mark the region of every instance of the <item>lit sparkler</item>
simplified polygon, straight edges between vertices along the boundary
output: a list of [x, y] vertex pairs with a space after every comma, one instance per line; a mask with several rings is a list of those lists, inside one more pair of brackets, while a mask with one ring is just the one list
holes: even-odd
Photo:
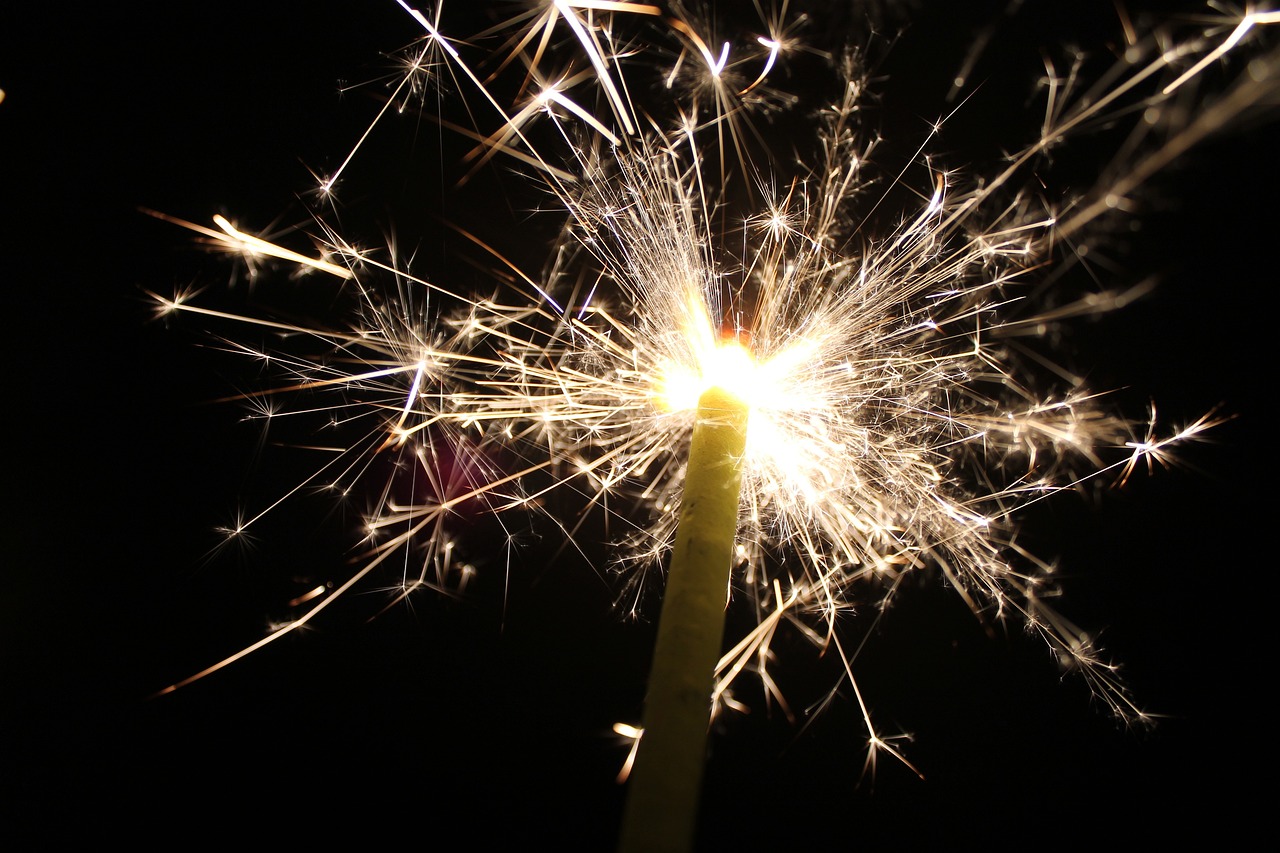
[[[1124, 56], [1091, 87], [1081, 82], [1079, 66], [1047, 68], [1040, 136], [992, 174], [974, 177], [933, 165], [927, 142], [887, 187], [872, 181], [876, 142], [859, 125], [867, 74], [856, 52], [830, 56], [831, 96], [818, 111], [779, 90], [776, 73], [805, 49], [784, 9], [765, 18], [749, 38], [720, 39], [705, 19], [641, 3], [558, 0], [538, 6], [482, 35], [500, 44], [491, 53], [451, 39], [442, 17], [403, 6], [424, 30], [378, 120], [439, 80], [453, 80], [486, 130], [461, 132], [478, 141], [467, 175], [497, 159], [531, 171], [566, 217], [563, 233], [537, 276], [475, 235], [456, 230], [497, 268], [496, 297], [480, 296], [359, 248], [324, 224], [321, 251], [300, 254], [219, 220], [217, 230], [191, 225], [217, 246], [255, 261], [269, 257], [348, 282], [355, 310], [346, 324], [316, 325], [221, 313], [184, 298], [159, 298], [160, 309], [255, 326], [292, 343], [270, 351], [230, 344], [282, 377], [244, 399], [323, 412], [347, 435], [313, 476], [237, 526], [238, 535], [298, 489], [323, 485], [347, 491], [388, 454], [400, 469], [366, 520], [367, 556], [350, 578], [264, 639], [167, 690], [200, 678], [304, 625], [381, 567], [415, 564], [398, 582], [401, 597], [421, 587], [453, 590], [465, 584], [471, 569], [454, 558], [450, 521], [465, 506], [503, 513], [540, 509], [554, 492], [581, 496], [580, 516], [553, 518], [571, 543], [589, 511], [605, 513], [617, 534], [622, 609], [641, 613], [652, 575], [665, 565], [675, 535], [699, 399], [712, 387], [728, 390], [748, 411], [729, 605], [754, 609], [757, 624], [719, 659], [712, 696], [715, 712], [736, 706], [733, 685], [754, 673], [770, 700], [787, 705], [771, 676], [773, 638], [787, 628], [838, 654], [867, 728], [869, 767], [882, 752], [903, 758], [873, 722], [857, 685], [851, 614], [879, 614], [912, 572], [937, 569], [982, 619], [1022, 621], [1122, 719], [1146, 718], [1091, 638], [1044, 603], [1053, 585], [1047, 566], [1017, 545], [1015, 515], [1031, 503], [1101, 476], [1120, 481], [1213, 425], [1212, 415], [1168, 432], [1117, 416], [1076, 378], [1037, 352], [1052, 324], [1124, 305], [1141, 288], [1063, 297], [1048, 290], [1049, 275], [1109, 217], [1121, 215], [1138, 185], [1217, 129], [1276, 97], [1277, 56], [1261, 55], [1216, 97], [1202, 94], [1201, 77], [1280, 14], [1214, 15], [1189, 29], [1126, 30]], [[1071, 139], [1119, 123], [1132, 129], [1098, 180], [1057, 201], [1020, 189], [1045, 157]], [[813, 137], [791, 141], [807, 165], [781, 166], [758, 142], [760, 116], [786, 109]], [[871, 213], [904, 186], [919, 195], [894, 230], [871, 234]], [[326, 199], [360, 147], [320, 182]]]

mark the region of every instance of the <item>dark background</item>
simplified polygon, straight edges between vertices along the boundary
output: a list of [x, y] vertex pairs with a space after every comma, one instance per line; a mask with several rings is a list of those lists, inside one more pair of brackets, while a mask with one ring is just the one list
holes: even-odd
[[[623, 796], [612, 780], [627, 751], [609, 727], [638, 713], [652, 626], [622, 623], [610, 609], [614, 593], [580, 556], [550, 561], [557, 544], [545, 526], [502, 586], [502, 556], [483, 550], [493, 533], [479, 525], [465, 547], [486, 572], [463, 601], [424, 594], [370, 622], [372, 596], [356, 596], [303, 631], [171, 697], [147, 696], [257, 639], [298, 585], [345, 576], [355, 514], [316, 497], [299, 500], [273, 518], [250, 551], [210, 553], [240, 498], [270, 495], [309, 461], [285, 449], [256, 454], [259, 433], [236, 406], [207, 404], [255, 382], [243, 364], [207, 349], [198, 322], [156, 323], [144, 292], [226, 283], [231, 264], [195, 252], [188, 234], [138, 213], [140, 205], [203, 223], [223, 211], [252, 226], [301, 222], [310, 169], [331, 170], [378, 106], [372, 97], [338, 88], [385, 74], [388, 53], [418, 36], [414, 22], [388, 3], [126, 4], [0, 22], [0, 210], [7, 373], [4, 571], [0, 594], [0, 812], [11, 832], [92, 833], [101, 838], [358, 838], [372, 847], [411, 831], [425, 844], [556, 841], [566, 849], [610, 849]], [[1011, 846], [1038, 839], [1120, 845], [1244, 831], [1251, 808], [1248, 777], [1271, 764], [1263, 684], [1273, 628], [1272, 461], [1266, 430], [1273, 268], [1276, 128], [1260, 122], [1207, 144], [1156, 181], [1133, 239], [1111, 251], [1118, 285], [1160, 275], [1158, 292], [1117, 315], [1072, 327], [1077, 363], [1136, 417], [1153, 398], [1168, 422], [1185, 422], [1218, 405], [1236, 418], [1181, 454], [1182, 469], [1139, 478], [1099, 502], [1064, 496], [1026, 515], [1027, 541], [1063, 568], [1068, 616], [1102, 634], [1145, 706], [1167, 716], [1151, 731], [1128, 731], [1093, 706], [1078, 680], [1060, 675], [1039, 641], [1011, 630], [992, 638], [936, 578], [912, 590], [873, 639], [857, 675], [884, 733], [913, 732], [906, 751], [925, 781], [891, 761], [862, 784], [863, 735], [853, 698], [846, 696], [805, 730], [766, 710], [728, 719], [712, 743], [703, 826], [705, 849], [788, 849], [821, 842], [842, 847]], [[1000, 30], [1004, 43], [974, 75], [991, 80], [935, 144], [953, 164], [982, 163], [1031, 139], [1040, 115], [1025, 96], [1063, 22], [1027, 10]], [[960, 19], [926, 6], [879, 64], [884, 148], [909, 157], [924, 124], [949, 109], [943, 97], [972, 32], [992, 15]], [[448, 172], [457, 143], [406, 117], [359, 167], [343, 224], [368, 239], [419, 228], [396, 163]], [[798, 646], [778, 665], [798, 697], [814, 697], [835, 671]], [[519, 200], [475, 193], [468, 208], [442, 196], [452, 222], [520, 219]], [[1071, 36], [1100, 43], [1117, 29], [1108, 3], [1068, 16]], [[537, 273], [542, 222], [495, 234]], [[422, 238], [423, 251], [449, 252], [443, 230]]]

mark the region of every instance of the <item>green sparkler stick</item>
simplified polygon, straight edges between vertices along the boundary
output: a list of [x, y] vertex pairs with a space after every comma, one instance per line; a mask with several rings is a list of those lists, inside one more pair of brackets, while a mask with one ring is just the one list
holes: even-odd
[[648, 853], [691, 850], [704, 762], [715, 666], [721, 654], [728, 586], [738, 517], [742, 459], [745, 451], [748, 406], [734, 394], [715, 386], [701, 394], [692, 438], [675, 543], [664, 595], [644, 712], [644, 729], [633, 768], [621, 836], [620, 853]]

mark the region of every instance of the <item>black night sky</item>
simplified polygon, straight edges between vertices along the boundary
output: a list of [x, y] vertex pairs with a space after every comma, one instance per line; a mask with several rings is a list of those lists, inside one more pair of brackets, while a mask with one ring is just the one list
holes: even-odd
[[[483, 573], [463, 599], [422, 594], [372, 620], [381, 598], [357, 594], [306, 630], [172, 696], [147, 696], [252, 642], [306, 585], [347, 577], [359, 508], [312, 496], [291, 503], [260, 530], [253, 549], [210, 554], [241, 497], [259, 503], [308, 470], [310, 456], [261, 441], [236, 404], [211, 404], [261, 380], [192, 322], [155, 322], [145, 292], [226, 284], [232, 265], [195, 249], [188, 233], [137, 212], [141, 206], [205, 224], [219, 211], [257, 228], [304, 222], [310, 169], [332, 170], [377, 108], [381, 86], [339, 90], [387, 73], [387, 55], [420, 34], [392, 0], [235, 3], [214, 6], [143, 2], [3, 15], [0, 25], [0, 208], [8, 372], [5, 538], [0, 610], [0, 813], [12, 837], [139, 839], [253, 838], [440, 846], [553, 843], [560, 849], [610, 850], [623, 798], [613, 779], [627, 752], [610, 725], [638, 719], [653, 625], [620, 621], [603, 571], [608, 551], [561, 554], [551, 526], [533, 528], [504, 588], [504, 560], [484, 519], [473, 521], [463, 544]], [[1167, 716], [1152, 731], [1127, 731], [1093, 704], [1080, 680], [1062, 676], [1041, 642], [1014, 627], [990, 634], [934, 575], [912, 588], [872, 638], [857, 675], [883, 731], [913, 733], [904, 749], [925, 780], [888, 761], [871, 781], [861, 779], [864, 745], [856, 703], [848, 692], [804, 729], [751, 695], [753, 714], [727, 718], [712, 739], [700, 849], [891, 849], [1142, 844], [1247, 831], [1250, 775], [1271, 764], [1260, 666], [1274, 643], [1273, 458], [1265, 441], [1274, 260], [1277, 133], [1274, 115], [1199, 148], [1151, 184], [1137, 229], [1094, 270], [1120, 286], [1157, 276], [1156, 292], [1117, 314], [1069, 327], [1076, 366], [1137, 418], [1154, 399], [1165, 423], [1187, 421], [1217, 406], [1235, 418], [1182, 453], [1180, 469], [1138, 478], [1096, 500], [1066, 495], [1026, 513], [1024, 542], [1056, 560], [1066, 581], [1061, 610], [1101, 635], [1145, 706]], [[420, 241], [421, 256], [455, 252], [428, 199], [415, 209], [399, 169], [449, 172], [466, 146], [431, 124], [404, 116], [362, 163], [338, 223], [367, 240]], [[974, 72], [985, 84], [934, 145], [953, 164], [986, 164], [1035, 133], [1040, 109], [1025, 98], [1058, 26], [1027, 8], [997, 31], [1004, 46]], [[943, 97], [972, 33], [996, 15], [950, 18], [927, 4], [879, 62], [875, 118], [889, 149], [911, 155], [926, 122], [949, 109]], [[550, 224], [514, 208], [532, 202], [473, 191], [443, 214], [498, 241], [536, 275]], [[838, 672], [800, 643], [781, 646], [779, 671], [804, 708]], [[1076, 21], [1071, 38], [1102, 45], [1117, 28], [1112, 3], [1096, 2], [1097, 23]], [[333, 288], [295, 303], [313, 317], [339, 300]]]

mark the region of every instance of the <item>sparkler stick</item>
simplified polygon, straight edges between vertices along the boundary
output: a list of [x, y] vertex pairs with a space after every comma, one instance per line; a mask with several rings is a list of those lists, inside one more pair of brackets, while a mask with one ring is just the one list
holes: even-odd
[[701, 395], [691, 441], [680, 516], [665, 590], [644, 713], [644, 728], [631, 779], [620, 847], [622, 853], [689, 849], [692, 840], [711, 709], [711, 692], [723, 638], [724, 617], [738, 516], [742, 460], [746, 446], [748, 407], [730, 391], [716, 386]]

